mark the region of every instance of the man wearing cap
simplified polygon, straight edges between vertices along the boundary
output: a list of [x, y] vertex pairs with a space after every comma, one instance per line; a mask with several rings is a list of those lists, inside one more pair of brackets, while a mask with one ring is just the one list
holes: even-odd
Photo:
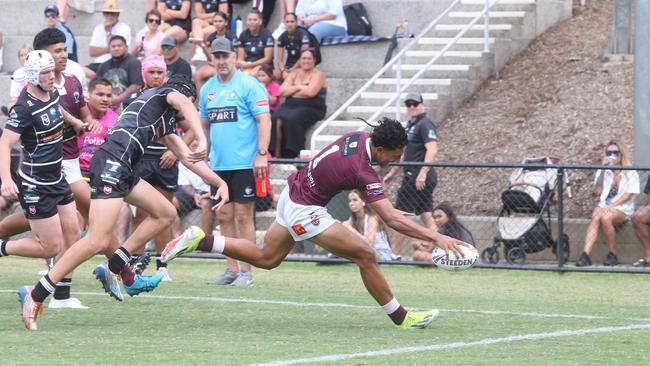
[[[200, 93], [200, 118], [209, 131], [208, 138], [210, 149], [210, 166], [228, 185], [231, 201], [224, 206], [221, 212], [217, 213], [222, 235], [255, 241], [255, 228], [253, 219], [255, 196], [255, 179], [264, 179], [267, 173], [267, 160], [266, 156], [270, 138], [271, 123], [268, 98], [264, 86], [251, 76], [247, 75], [236, 68], [237, 57], [231, 41], [220, 36], [211, 43], [211, 51], [214, 57], [211, 62], [217, 73], [204, 84]], [[215, 280], [213, 284], [250, 287], [254, 284], [250, 265], [228, 258], [228, 267], [224, 274]], [[211, 187], [212, 195], [216, 192], [216, 187]]]
[[[407, 127], [408, 141], [401, 161], [432, 163], [435, 159], [438, 150], [436, 129], [434, 124], [426, 115], [422, 95], [418, 93], [407, 93], [405, 100], [405, 104], [409, 118]], [[427, 228], [434, 228], [435, 224], [432, 217], [433, 202], [432, 195], [437, 183], [437, 176], [435, 170], [431, 167], [425, 166], [423, 167], [405, 167], [403, 180], [398, 195], [395, 207], [400, 210], [418, 215]], [[398, 260], [405, 237], [398, 233], [392, 242], [393, 257]], [[398, 171], [399, 167], [393, 167], [384, 178], [384, 185], [388, 186]]]
[[48, 28], [55, 28], [63, 32], [66, 38], [66, 42], [65, 42], [68, 52], [68, 60], [78, 61], [77, 54], [77, 48], [75, 39], [73, 34], [71, 30], [59, 20], [59, 10], [57, 6], [53, 4], [49, 4], [51, 5], [47, 5], [44, 11], [45, 23]]
[[187, 61], [180, 57], [180, 55], [175, 37], [167, 35], [161, 40], [161, 49], [167, 65], [167, 77], [171, 77], [173, 75], [180, 74], [188, 76], [188, 78], [192, 79], [192, 70], [190, 65]]
[[129, 49], [132, 36], [130, 27], [123, 22], [119, 20], [119, 16], [122, 10], [119, 6], [117, 0], [106, 0], [103, 5], [102, 10], [104, 18], [104, 22], [96, 26], [93, 31], [89, 46], [90, 57], [94, 57], [93, 63], [89, 64], [85, 69], [87, 78], [90, 80], [94, 77], [99, 65], [111, 58], [109, 43], [110, 39], [115, 35], [121, 35], [126, 41]]

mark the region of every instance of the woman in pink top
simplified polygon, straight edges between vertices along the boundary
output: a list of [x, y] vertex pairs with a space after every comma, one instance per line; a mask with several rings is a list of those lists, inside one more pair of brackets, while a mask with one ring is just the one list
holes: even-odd
[[159, 30], [161, 22], [161, 15], [159, 11], [154, 9], [146, 13], [145, 21], [147, 26], [136, 35], [135, 46], [132, 51], [132, 54], [142, 60], [142, 50], [144, 53], [144, 57], [151, 55], [158, 55], [162, 54], [161, 45], [162, 38], [166, 35], [163, 32]]

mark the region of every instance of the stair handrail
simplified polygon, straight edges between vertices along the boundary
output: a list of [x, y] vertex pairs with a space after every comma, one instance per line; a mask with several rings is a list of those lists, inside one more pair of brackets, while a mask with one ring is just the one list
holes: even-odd
[[311, 136], [310, 143], [311, 149], [316, 149], [316, 137], [333, 121], [340, 115], [368, 89], [379, 78], [396, 62], [401, 59], [406, 52], [410, 49], [426, 34], [456, 7], [463, 0], [456, 0], [431, 22], [414, 38], [387, 63], [378, 71], [354, 94], [330, 116], [314, 130]]
[[[401, 92], [409, 87], [425, 72], [457, 42], [461, 38], [483, 17], [485, 17], [485, 29], [484, 34], [485, 44], [484, 51], [488, 50], [489, 36], [488, 34], [489, 30], [489, 10], [498, 0], [486, 0], [486, 4], [482, 11], [469, 23], [441, 50], [423, 67], [405, 83], [403, 88], [400, 83], [398, 85], [396, 93], [369, 118], [368, 121], [375, 121], [382, 114], [388, 106], [396, 101], [401, 96]], [[362, 131], [367, 127], [364, 125], [357, 129], [357, 131]]]

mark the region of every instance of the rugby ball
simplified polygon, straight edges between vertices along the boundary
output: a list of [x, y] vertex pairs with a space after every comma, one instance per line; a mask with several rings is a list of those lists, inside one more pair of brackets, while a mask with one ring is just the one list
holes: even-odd
[[439, 268], [450, 271], [460, 271], [468, 269], [475, 265], [478, 260], [479, 254], [475, 247], [468, 245], [460, 245], [458, 246], [464, 255], [464, 258], [456, 258], [455, 254], [451, 251], [447, 252], [437, 246], [432, 253], [432, 262]]

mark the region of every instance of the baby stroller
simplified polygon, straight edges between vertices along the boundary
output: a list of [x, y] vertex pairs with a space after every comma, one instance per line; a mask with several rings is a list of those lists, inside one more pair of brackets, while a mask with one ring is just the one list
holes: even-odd
[[[553, 237], [551, 229], [551, 203], [557, 184], [557, 169], [547, 168], [530, 167], [516, 169], [510, 177], [508, 187], [501, 195], [502, 207], [498, 215], [496, 224], [497, 230], [493, 245], [483, 250], [481, 254], [482, 261], [486, 263], [497, 263], [499, 259], [499, 248], [503, 243], [503, 254], [509, 264], [522, 264], [526, 261], [527, 253], [537, 253], [549, 247], [553, 247], [553, 252], [559, 260], [556, 250], [556, 242]], [[548, 157], [524, 159], [523, 164], [553, 164], [558, 160]], [[564, 233], [564, 261], [569, 258], [569, 236]]]

